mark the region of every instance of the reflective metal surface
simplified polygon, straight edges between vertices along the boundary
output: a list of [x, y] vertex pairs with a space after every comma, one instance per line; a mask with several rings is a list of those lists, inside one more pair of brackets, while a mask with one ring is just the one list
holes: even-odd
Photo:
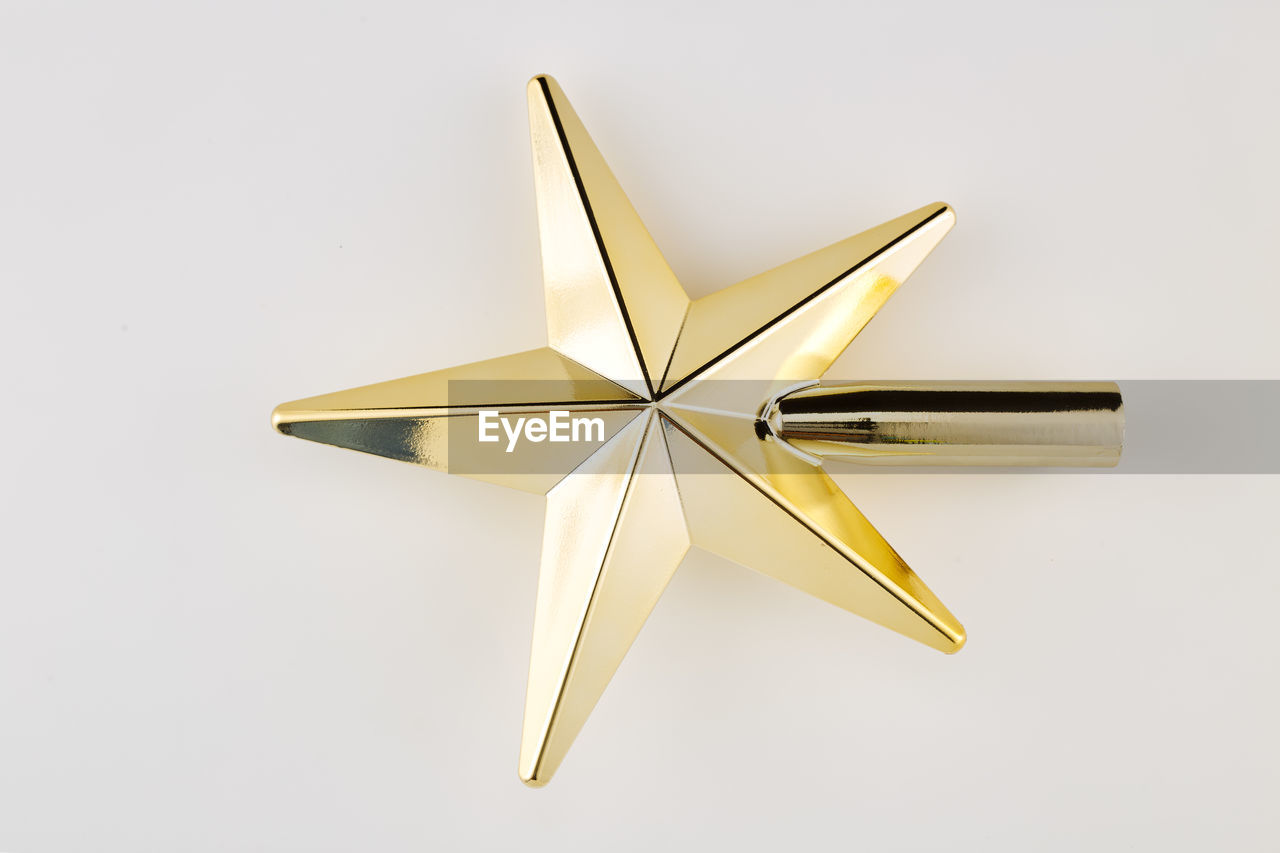
[[[550, 346], [544, 349], [286, 404], [275, 410], [274, 423], [281, 432], [546, 494], [547, 507], [518, 773], [525, 782], [539, 786], [551, 778], [688, 549], [695, 546], [725, 556], [943, 652], [956, 652], [966, 640], [963, 627], [817, 464], [761, 426], [762, 406], [787, 390], [817, 381], [869, 319], [951, 228], [955, 216], [945, 204], [930, 205], [699, 300], [687, 297], [555, 81], [539, 76], [528, 87]], [[606, 438], [596, 446], [565, 445], [559, 467], [515, 466], [501, 472], [463, 468], [457, 441], [483, 411], [524, 413], [556, 409], [608, 416]], [[511, 454], [520, 464], [540, 443]]]
[[899, 382], [819, 385], [785, 394], [769, 405], [762, 416], [772, 433], [802, 452], [821, 458], [882, 465], [1113, 466], [1119, 461], [1124, 433], [1124, 413], [1119, 387], [1111, 382], [949, 382], [943, 383]]

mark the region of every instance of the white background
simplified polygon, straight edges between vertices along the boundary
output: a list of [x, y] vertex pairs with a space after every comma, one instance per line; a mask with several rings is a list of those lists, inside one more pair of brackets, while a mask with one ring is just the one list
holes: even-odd
[[1009, 5], [962, 3], [7, 3], [0, 12], [0, 265], [3, 378], [0, 607], [0, 850], [13, 851], [861, 849], [879, 850], [1275, 849], [1278, 785], [1276, 477], [844, 476], [840, 482], [970, 630], [967, 649], [947, 658], [756, 574], [704, 555], [685, 563], [551, 787], [525, 790], [514, 773], [541, 529], [540, 498], [273, 435], [267, 417], [277, 402], [542, 345], [544, 334], [523, 83], [536, 72], [556, 74], [688, 289], [700, 295], [936, 199], [956, 205], [959, 225], [833, 369], [838, 378], [1277, 378], [1280, 19], [1275, 4]]

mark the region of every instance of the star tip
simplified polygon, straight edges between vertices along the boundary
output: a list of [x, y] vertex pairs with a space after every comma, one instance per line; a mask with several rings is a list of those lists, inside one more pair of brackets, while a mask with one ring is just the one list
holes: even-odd
[[548, 74], [535, 74], [528, 82], [527, 87], [531, 93], [536, 92], [540, 92], [542, 86], [545, 82], [548, 86], [556, 84], [555, 78]]
[[958, 626], [949, 634], [950, 641], [943, 650], [948, 655], [954, 654], [961, 650], [965, 645], [967, 641], [967, 635], [963, 629]]
[[559, 766], [562, 756], [548, 753], [546, 741], [541, 739], [536, 747], [532, 747], [522, 742], [517, 768], [518, 775], [522, 783], [531, 788], [541, 788], [549, 783]]
[[292, 435], [292, 428], [297, 419], [297, 409], [291, 402], [278, 405], [272, 412], [271, 423], [273, 430], [285, 435]]
[[535, 771], [528, 773], [522, 769], [519, 773], [519, 777], [522, 783], [527, 787], [534, 789], [545, 787], [550, 780], [550, 774], [540, 774]]

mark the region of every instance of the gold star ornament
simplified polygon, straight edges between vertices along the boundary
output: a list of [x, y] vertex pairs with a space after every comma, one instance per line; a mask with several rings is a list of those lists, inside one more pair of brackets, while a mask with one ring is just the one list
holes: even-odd
[[965, 629], [821, 468], [828, 456], [878, 464], [1113, 464], [1119, 453], [1120, 396], [1110, 383], [892, 384], [818, 385], [821, 375], [950, 229], [956, 217], [946, 204], [929, 205], [699, 300], [688, 298], [555, 80], [540, 75], [527, 86], [550, 345], [540, 349], [284, 404], [274, 412], [274, 425], [283, 433], [545, 494], [547, 502], [518, 775], [529, 785], [544, 785], [556, 770], [683, 558], [695, 546], [757, 570], [944, 653], [957, 652], [965, 642]]

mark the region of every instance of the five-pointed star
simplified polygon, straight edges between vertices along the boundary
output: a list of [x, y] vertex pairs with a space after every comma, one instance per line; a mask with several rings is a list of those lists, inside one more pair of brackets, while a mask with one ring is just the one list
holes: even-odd
[[933, 204], [699, 300], [689, 300], [555, 81], [542, 75], [528, 87], [550, 347], [286, 404], [275, 411], [275, 425], [286, 434], [449, 470], [448, 436], [472, 430], [481, 409], [524, 414], [565, 410], [601, 416], [609, 423], [604, 443], [573, 446], [580, 456], [556, 471], [460, 472], [547, 495], [547, 505], [519, 770], [525, 783], [542, 785], [552, 776], [687, 551], [694, 545], [748, 566], [944, 652], [956, 652], [964, 642], [963, 628], [823, 471], [757, 426], [762, 406], [778, 393], [818, 379], [897, 287], [950, 229], [955, 217], [947, 205]]

